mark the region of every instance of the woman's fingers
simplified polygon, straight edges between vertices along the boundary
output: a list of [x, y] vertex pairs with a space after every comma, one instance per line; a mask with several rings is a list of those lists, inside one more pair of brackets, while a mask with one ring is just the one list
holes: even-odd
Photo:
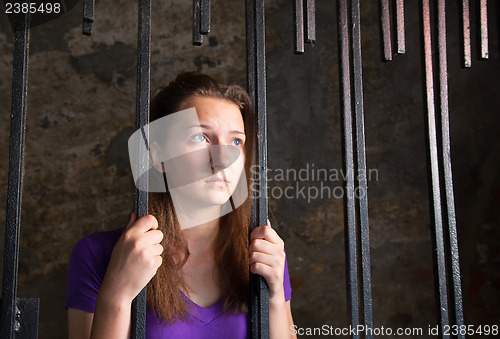
[[272, 243], [279, 245], [284, 248], [284, 243], [283, 241], [272, 227], [271, 228], [269, 223], [268, 226], [261, 226], [257, 227], [251, 232], [250, 237], [251, 242], [255, 239], [264, 239]]
[[268, 222], [268, 226], [261, 226], [254, 229], [250, 235], [251, 243], [249, 249], [249, 260], [250, 270], [252, 273], [261, 275], [265, 279], [269, 286], [270, 290], [270, 296], [283, 296], [283, 280], [285, 256], [284, 249], [284, 242], [278, 235], [275, 230], [270, 227], [269, 220]]
[[251, 243], [249, 249], [249, 253], [256, 252], [260, 252], [270, 254], [278, 254], [283, 251], [283, 250], [280, 245], [271, 242], [265, 239], [254, 239]]
[[136, 213], [134, 212], [129, 223], [126, 228], [125, 232], [126, 232], [133, 229], [135, 231], [144, 233], [150, 230], [154, 230], [158, 228], [158, 224], [157, 219], [153, 216], [148, 214], [138, 219]]
[[146, 241], [152, 244], [157, 244], [161, 243], [162, 240], [164, 235], [163, 234], [161, 231], [157, 230], [148, 230], [144, 235], [145, 241]]
[[249, 264], [251, 265], [258, 262], [263, 264], [281, 269], [281, 267], [284, 267], [285, 255], [284, 251], [275, 245], [265, 241], [266, 240], [256, 240], [256, 243], [251, 245], [249, 252]]
[[255, 263], [261, 263], [267, 266], [276, 267], [280, 267], [285, 258], [285, 254], [278, 253], [276, 254], [272, 254], [260, 252], [256, 252], [254, 251], [250, 253], [249, 262], [250, 266], [251, 265]]
[[273, 281], [278, 281], [282, 278], [280, 274], [271, 266], [269, 266], [261, 262], [255, 262], [257, 263], [253, 263], [250, 267], [250, 271], [255, 274], [259, 274], [265, 278], [270, 286]]
[[161, 253], [162, 255], [164, 249], [162, 245], [160, 244], [155, 244], [153, 247], [153, 255], [157, 256], [161, 256]]
[[163, 233], [157, 229], [158, 223], [155, 217], [151, 215], [147, 215], [137, 219], [135, 213], [132, 213], [130, 221], [124, 233], [115, 245], [106, 274], [107, 280], [113, 282], [111, 285], [116, 287], [112, 293], [118, 293], [123, 296], [130, 299], [134, 298], [139, 292], [151, 279], [156, 273], [162, 262], [162, 258], [163, 246], [160, 244], [163, 238]]

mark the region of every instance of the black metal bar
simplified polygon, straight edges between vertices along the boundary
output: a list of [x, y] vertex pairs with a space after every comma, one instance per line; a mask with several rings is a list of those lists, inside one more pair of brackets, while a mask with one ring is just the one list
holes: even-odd
[[295, 53], [300, 54], [304, 53], [305, 49], [304, 38], [304, 14], [303, 10], [304, 10], [303, 0], [294, 0], [295, 22]]
[[21, 225], [22, 190], [23, 182], [25, 133], [26, 127], [29, 46], [29, 15], [20, 13], [15, 15], [15, 26], [14, 33], [15, 37], [13, 57], [12, 99], [9, 156], [8, 188], [7, 195], [6, 219], [3, 274], [0, 325], [0, 338], [14, 338], [18, 271], [20, 229]]
[[[265, 51], [265, 11], [264, 0], [255, 0], [255, 48], [256, 74], [255, 103], [257, 139], [257, 150], [256, 155], [258, 160], [259, 172], [259, 182], [258, 184], [260, 196], [257, 202], [257, 218], [259, 225], [267, 225], [268, 214], [267, 197], [267, 125], [266, 102], [266, 74]], [[269, 293], [267, 284], [264, 278], [260, 276], [259, 303], [260, 338], [265, 339], [269, 338]]]
[[[449, 125], [449, 110], [448, 87], [447, 59], [446, 42], [446, 15], [445, 0], [439, 0], [438, 5], [438, 40], [440, 101], [442, 142], [442, 156], [444, 179], [444, 186], [446, 199], [449, 241], [450, 245], [450, 252], [449, 261], [451, 265], [455, 318], [455, 325], [463, 329], [464, 323], [461, 283], [459, 256], [454, 199], [451, 160], [451, 153]], [[457, 338], [465, 338], [463, 332], [459, 330]]]
[[404, 4], [404, 0], [396, 0], [396, 10], [397, 10], [396, 14], [397, 36], [397, 53], [400, 54], [405, 54], [406, 52], [405, 41], [405, 21]]
[[[246, 15], [246, 37], [247, 73], [247, 89], [252, 101], [252, 104], [255, 109], [256, 106], [256, 97], [255, 93], [256, 85], [256, 69], [255, 24], [255, 10], [253, 0], [246, 0], [245, 17]], [[252, 339], [258, 339], [260, 336], [260, 277], [251, 273], [250, 276], [251, 326], [251, 335]], [[256, 196], [254, 199], [252, 206], [252, 216], [251, 225], [252, 229], [258, 225]], [[254, 173], [253, 179], [256, 184], [259, 176], [257, 173]], [[257, 164], [257, 154], [255, 160]]]
[[94, 16], [95, 0], [83, 0], [83, 17], [82, 30], [82, 34], [90, 36], [92, 33], [92, 24], [94, 21]]
[[480, 0], [480, 19], [481, 53], [481, 58], [484, 59], [488, 59], [489, 57], [488, 36], [488, 29], [487, 6], [487, 0]]
[[[347, 0], [340, 0], [337, 2], [338, 26], [339, 58], [339, 69], [341, 82], [340, 86], [341, 94], [343, 125], [343, 156], [344, 168], [346, 175], [346, 179], [345, 183], [346, 193], [344, 200], [345, 247], [346, 257], [346, 291], [347, 295], [349, 320], [352, 327], [357, 328], [359, 324], [359, 313], [360, 315], [359, 303], [357, 259], [357, 235], [355, 207], [354, 158], [352, 120], [350, 62], [350, 53], [349, 30]], [[359, 335], [355, 335], [354, 338], [359, 338]]]
[[462, 11], [461, 9], [462, 17], [462, 27], [463, 49], [463, 64], [465, 68], [471, 67], [471, 49], [470, 26], [470, 11], [469, 0], [462, 0]]
[[380, 5], [380, 23], [382, 32], [383, 50], [383, 57], [386, 62], [392, 60], [392, 45], [391, 36], [390, 17], [390, 13], [389, 0], [380, 0], [379, 7]]
[[[151, 33], [151, 0], [139, 0], [138, 37], [137, 66], [137, 75], [136, 128], [140, 128], [148, 141], [149, 139], [149, 130], [146, 126], [149, 122], [150, 88], [150, 55]], [[131, 338], [144, 339], [146, 335], [146, 288], [144, 288], [134, 300], [132, 304], [132, 315]], [[135, 208], [138, 218], [148, 214], [148, 192], [139, 190], [135, 188]], [[147, 148], [139, 147], [139, 161], [138, 166], [147, 166], [148, 154]], [[148, 187], [148, 182], [147, 171], [145, 171], [145, 187]]]
[[[259, 180], [258, 184], [260, 196], [257, 202], [257, 217], [258, 225], [267, 225], [268, 214], [267, 197], [267, 128], [266, 105], [266, 84], [265, 41], [265, 13], [264, 0], [255, 0], [255, 59], [256, 65], [255, 102], [257, 141], [256, 157], [257, 157], [259, 169]], [[269, 338], [269, 293], [267, 283], [263, 277], [259, 277], [259, 322], [260, 338], [265, 339]]]
[[307, 20], [305, 21], [306, 27], [306, 31], [307, 35], [306, 38], [306, 42], [309, 43], [313, 44], [316, 40], [316, 28], [315, 7], [315, 0], [306, 0], [306, 16]]
[[252, 0], [246, 0], [245, 16], [246, 26], [246, 39], [247, 77], [247, 90], [252, 100], [252, 103], [255, 108], [255, 94], [256, 72], [255, 49], [255, 11]]
[[16, 313], [15, 338], [18, 339], [29, 339], [38, 338], [38, 323], [39, 305], [40, 301], [39, 298], [18, 298], [17, 301]]
[[[356, 139], [357, 175], [359, 210], [360, 232], [362, 296], [363, 302], [363, 319], [365, 328], [373, 328], [372, 296], [371, 289], [370, 254], [369, 234], [368, 211], [367, 181], [364, 120], [363, 95], [362, 72], [361, 43], [361, 34], [360, 9], [359, 0], [353, 0], [351, 10], [352, 44], [354, 96], [355, 128]], [[365, 338], [373, 338], [372, 333], [366, 333]]]
[[201, 21], [201, 0], [193, 0], [193, 45], [200, 46], [203, 42], [203, 36], [200, 31]]
[[436, 252], [436, 263], [438, 279], [438, 291], [441, 329], [449, 325], [449, 321], [447, 291], [446, 268], [441, 204], [440, 195], [439, 169], [438, 158], [435, 107], [434, 92], [432, 54], [431, 27], [430, 9], [429, 0], [422, 0], [422, 14], [424, 45], [425, 82], [426, 90], [426, 98], [428, 121], [429, 153], [430, 159], [432, 191], [432, 196], [434, 211], [434, 229]]
[[[257, 144], [256, 151], [256, 158], [259, 172], [256, 177], [260, 195], [256, 198], [255, 217], [252, 221], [251, 229], [261, 225], [266, 225], [268, 213], [267, 206], [267, 137], [266, 114], [266, 82], [265, 59], [265, 13], [263, 0], [246, 0], [247, 71], [248, 91], [252, 99], [256, 115]], [[251, 294], [251, 338], [269, 338], [269, 295], [267, 283], [261, 276], [250, 274]]]
[[210, 0], [201, 0], [200, 13], [201, 18], [200, 25], [200, 33], [204, 35], [208, 34], [210, 31]]

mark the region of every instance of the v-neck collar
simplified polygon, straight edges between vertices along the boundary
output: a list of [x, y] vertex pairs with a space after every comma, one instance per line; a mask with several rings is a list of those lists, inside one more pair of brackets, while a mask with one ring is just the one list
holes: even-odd
[[189, 313], [194, 317], [199, 320], [203, 323], [207, 325], [220, 315], [221, 315], [223, 311], [224, 297], [219, 298], [219, 300], [209, 307], [205, 308], [197, 304], [190, 299], [181, 291], [181, 293], [186, 303], [189, 307]]

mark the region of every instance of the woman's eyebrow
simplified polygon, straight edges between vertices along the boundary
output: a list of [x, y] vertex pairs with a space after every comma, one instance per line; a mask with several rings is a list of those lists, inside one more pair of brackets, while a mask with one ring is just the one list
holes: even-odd
[[[204, 124], [201, 124], [197, 125], [192, 125], [187, 128], [200, 128], [200, 127], [205, 129], [212, 130], [214, 129], [209, 125]], [[228, 132], [231, 134], [240, 134], [245, 135], [245, 133], [241, 131], [237, 130], [232, 130]]]

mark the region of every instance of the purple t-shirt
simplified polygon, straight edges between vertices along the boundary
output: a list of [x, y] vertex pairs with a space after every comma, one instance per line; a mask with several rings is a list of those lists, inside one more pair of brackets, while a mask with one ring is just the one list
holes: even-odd
[[[68, 270], [67, 296], [65, 306], [67, 308], [72, 308], [94, 313], [97, 296], [105, 275], [114, 245], [122, 234], [122, 228], [118, 230], [94, 233], [83, 238], [75, 245], [70, 258]], [[250, 318], [248, 313], [225, 313], [223, 309], [224, 300], [222, 296], [214, 305], [207, 308], [201, 307], [182, 294], [185, 301], [189, 307], [189, 314], [186, 321], [178, 320], [172, 324], [164, 323], [147, 305], [146, 332], [146, 338], [191, 338], [222, 339], [227, 338], [236, 339], [249, 337], [250, 325]], [[283, 282], [286, 302], [291, 299], [291, 288], [286, 258]]]

